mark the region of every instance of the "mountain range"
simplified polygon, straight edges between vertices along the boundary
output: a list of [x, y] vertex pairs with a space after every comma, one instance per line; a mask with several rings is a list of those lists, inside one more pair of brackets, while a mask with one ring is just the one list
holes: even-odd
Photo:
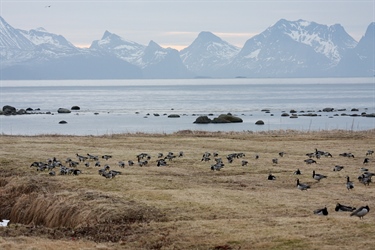
[[242, 48], [232, 45], [210, 32], [206, 31], [201, 32], [191, 45], [180, 51], [170, 48], [163, 48], [151, 40], [147, 46], [123, 38], [106, 30], [101, 39], [93, 41], [89, 48], [80, 48], [76, 47], [62, 36], [50, 33], [42, 28], [33, 29], [28, 31], [14, 28], [0, 16], [0, 79], [5, 80], [66, 79], [157, 79], [190, 78], [204, 77], [213, 78], [258, 77], [372, 77], [375, 73], [375, 22], [369, 25], [363, 37], [358, 42], [351, 37], [340, 24], [328, 26], [305, 20], [290, 21], [282, 19], [259, 34], [247, 40]]

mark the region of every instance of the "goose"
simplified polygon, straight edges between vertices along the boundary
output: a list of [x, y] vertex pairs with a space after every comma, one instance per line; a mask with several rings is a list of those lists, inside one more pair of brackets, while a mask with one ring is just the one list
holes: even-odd
[[310, 158], [303, 161], [307, 164], [311, 164], [316, 163], [314, 164], [318, 163], [314, 160]]
[[312, 176], [315, 180], [320, 181], [322, 179], [327, 178], [327, 176], [321, 174], [317, 174], [316, 175], [315, 170], [313, 170], [313, 175]]
[[297, 184], [296, 185], [298, 189], [302, 191], [305, 190], [309, 189], [310, 187], [310, 186], [306, 184], [300, 183], [298, 177], [296, 180]]
[[158, 159], [157, 161], [156, 159], [157, 165], [158, 167], [163, 166], [167, 166], [167, 161], [166, 163], [165, 159]]
[[366, 156], [371, 155], [374, 153], [374, 150], [368, 150], [366, 154]]
[[87, 167], [91, 166], [90, 165], [90, 163], [89, 162], [85, 162], [84, 166], [85, 165]]
[[336, 165], [333, 169], [333, 171], [341, 171], [344, 167], [345, 166]]
[[113, 157], [110, 155], [103, 155], [102, 158], [106, 160], [110, 159], [111, 158]]
[[273, 165], [274, 164], [278, 164], [278, 160], [279, 159], [275, 158], [273, 159], [272, 160]]
[[283, 152], [280, 152], [278, 153], [280, 157], [282, 157], [287, 153]]
[[326, 216], [328, 215], [328, 211], [326, 207], [323, 208], [314, 210], [314, 214], [318, 215], [322, 215]]
[[259, 159], [259, 155], [257, 153], [255, 156], [256, 161], [257, 160]]
[[271, 174], [269, 174], [267, 179], [270, 180], [276, 180], [276, 176], [275, 176], [270, 173]]
[[10, 220], [3, 219], [0, 223], [1, 228], [2, 227], [6, 227], [10, 221]]
[[354, 185], [350, 180], [349, 176], [346, 176], [347, 180], [346, 186], [348, 190], [350, 190], [354, 188]]
[[363, 162], [363, 164], [367, 164], [371, 161], [370, 160], [369, 158], [365, 158]]
[[365, 185], [369, 185], [372, 180], [371, 179], [371, 175], [369, 175], [363, 174], [358, 177], [359, 182], [360, 182]]
[[335, 209], [336, 212], [353, 212], [356, 208], [354, 207], [343, 205], [339, 203], [337, 203]]
[[363, 215], [364, 217], [370, 210], [369, 206], [367, 204], [366, 206], [362, 206], [355, 211], [350, 214], [350, 216], [356, 216], [360, 218], [361, 219], [363, 219]]
[[301, 169], [298, 169], [292, 174], [297, 175], [301, 175], [302, 174], [300, 170]]
[[119, 161], [118, 164], [119, 167], [124, 168], [125, 166], [125, 162], [121, 161]]
[[180, 151], [178, 157], [183, 157], [184, 156], [184, 152], [182, 151]]
[[133, 166], [134, 164], [135, 163], [131, 160], [129, 160], [128, 163], [129, 166]]
[[158, 153], [157, 159], [158, 158], [163, 158], [163, 153]]
[[224, 167], [224, 163], [217, 163], [212, 165], [211, 166], [211, 170], [214, 171], [220, 171], [222, 167], [223, 168]]
[[244, 160], [242, 160], [241, 166], [247, 166], [248, 165], [248, 161]]

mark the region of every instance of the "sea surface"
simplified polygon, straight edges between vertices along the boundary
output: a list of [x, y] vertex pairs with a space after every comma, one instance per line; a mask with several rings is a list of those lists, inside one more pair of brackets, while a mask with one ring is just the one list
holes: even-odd
[[[252, 131], [289, 130], [313, 131], [328, 130], [367, 130], [375, 128], [375, 118], [361, 117], [362, 113], [375, 113], [375, 78], [265, 78], [259, 79], [240, 78], [230, 79], [112, 80], [7, 81], [0, 81], [0, 106], [10, 105], [20, 109], [32, 108], [37, 114], [28, 115], [0, 116], [0, 133], [10, 135], [29, 135], [52, 134], [77, 135], [99, 135], [123, 133], [171, 133], [183, 130], [216, 131]], [[199, 115], [208, 115], [212, 120], [217, 115], [230, 113], [243, 119], [243, 123], [219, 124], [193, 124]], [[77, 105], [81, 109], [68, 114], [56, 113], [59, 108], [70, 108]], [[284, 117], [280, 115], [285, 112], [290, 114], [290, 110], [296, 110], [298, 118]], [[321, 112], [326, 107], [334, 108], [335, 112]], [[256, 120], [263, 120], [266, 125], [255, 125]], [[181, 118], [167, 118], [171, 114], [178, 114]], [[314, 117], [301, 115], [308, 113], [318, 114]], [[68, 124], [59, 124], [63, 119]], [[354, 107], [357, 111], [351, 111]]]

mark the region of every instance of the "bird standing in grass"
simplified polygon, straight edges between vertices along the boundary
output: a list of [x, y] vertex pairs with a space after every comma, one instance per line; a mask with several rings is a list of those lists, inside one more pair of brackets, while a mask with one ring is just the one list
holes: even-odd
[[310, 188], [310, 186], [306, 184], [300, 183], [298, 178], [296, 179], [297, 185], [296, 184], [297, 188], [301, 190], [301, 191], [306, 190]]
[[317, 174], [316, 175], [315, 170], [313, 170], [313, 175], [312, 176], [315, 180], [320, 181], [322, 179], [327, 178], [327, 176], [321, 174]]
[[370, 210], [369, 206], [367, 204], [366, 206], [362, 206], [355, 211], [350, 214], [350, 216], [356, 216], [360, 218], [361, 219], [363, 219], [363, 215], [364, 217]]
[[350, 190], [354, 188], [354, 185], [350, 180], [349, 176], [346, 176], [347, 180], [346, 185], [347, 189]]

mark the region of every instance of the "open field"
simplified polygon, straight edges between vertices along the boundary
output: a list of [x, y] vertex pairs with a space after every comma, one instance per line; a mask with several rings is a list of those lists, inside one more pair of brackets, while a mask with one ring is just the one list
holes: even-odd
[[[10, 136], [0, 135], [0, 219], [10, 219], [9, 227], [0, 227], [0, 249], [374, 249], [375, 215], [375, 183], [365, 186], [356, 179], [361, 173], [360, 168], [367, 167], [371, 172], [375, 172], [375, 155], [366, 156], [367, 150], [375, 150], [375, 130], [361, 132], [337, 131], [305, 132], [285, 131], [254, 133], [216, 133], [184, 131], [173, 134], [128, 134], [104, 136]], [[87, 156], [88, 153], [99, 156], [101, 167], [94, 167], [95, 161], [89, 160], [91, 166], [85, 167], [81, 162], [76, 168], [83, 172], [78, 175], [59, 175], [59, 167], [55, 168], [56, 176], [50, 176], [48, 171], [38, 171], [30, 165], [35, 161], [43, 161], [55, 157], [67, 166], [66, 158], [78, 161], [76, 154]], [[335, 205], [339, 203], [357, 207], [368, 205], [371, 210], [362, 220], [345, 212], [335, 212]], [[214, 162], [212, 155], [210, 161], [201, 161], [204, 152], [218, 152], [225, 165], [219, 172], [209, 169]], [[157, 154], [173, 152], [176, 156], [182, 150], [185, 155], [166, 162], [167, 166], [156, 167]], [[313, 158], [318, 164], [305, 164], [306, 153], [315, 152], [315, 149], [331, 152], [332, 157]], [[105, 164], [122, 173], [111, 179], [97, 174]], [[147, 165], [139, 167], [136, 156], [141, 153], [148, 153], [151, 157]], [[306, 191], [297, 190], [296, 177], [312, 187]], [[229, 164], [226, 157], [229, 153], [245, 153], [244, 158], [236, 158]], [[313, 210], [327, 206], [329, 212], [327, 216], [314, 215]], [[313, 170], [328, 177], [318, 182], [311, 177]], [[355, 186], [351, 191], [346, 189], [346, 176], [350, 176]], [[335, 165], [341, 165], [345, 168], [338, 172], [333, 170]], [[338, 155], [345, 152], [354, 154], [355, 158]], [[277, 178], [273, 181], [266, 180], [270, 172]], [[106, 154], [113, 156], [108, 161], [100, 157]], [[303, 174], [298, 176], [292, 173], [299, 168]], [[365, 157], [370, 158], [370, 164], [362, 164]], [[121, 169], [118, 165], [119, 160], [127, 165]], [[241, 166], [242, 159], [248, 161], [248, 166]], [[130, 167], [127, 160], [133, 160], [136, 164]], [[278, 164], [271, 163], [273, 158], [278, 158]], [[282, 158], [279, 152], [286, 152]]]

